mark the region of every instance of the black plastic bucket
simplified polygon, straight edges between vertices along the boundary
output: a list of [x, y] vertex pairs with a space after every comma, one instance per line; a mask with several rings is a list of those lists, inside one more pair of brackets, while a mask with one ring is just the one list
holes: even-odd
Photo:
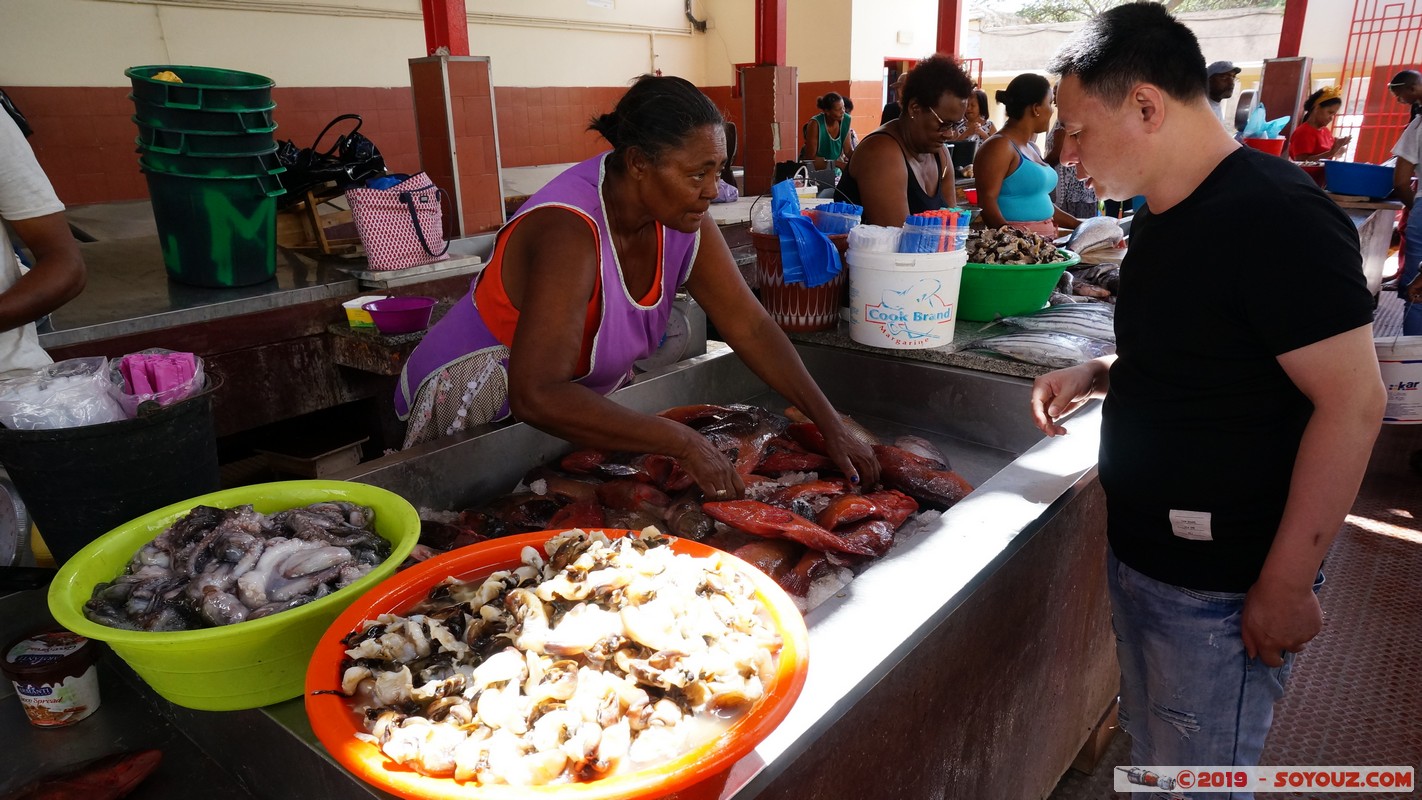
[[59, 564], [65, 562], [93, 540], [117, 526], [166, 505], [220, 489], [220, 478], [211, 398], [222, 382], [216, 375], [209, 375], [204, 392], [133, 420], [53, 430], [15, 430], [0, 428], [0, 463], [5, 466], [40, 534]]

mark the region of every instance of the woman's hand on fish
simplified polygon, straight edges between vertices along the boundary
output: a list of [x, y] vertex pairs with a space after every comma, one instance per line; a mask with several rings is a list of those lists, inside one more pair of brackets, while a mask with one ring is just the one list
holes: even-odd
[[701, 490], [707, 500], [720, 501], [739, 499], [744, 495], [744, 483], [731, 461], [711, 444], [708, 439], [688, 428], [682, 451], [676, 455], [682, 468], [689, 474]]
[[1056, 421], [1087, 402], [1098, 388], [1098, 377], [1106, 370], [1106, 365], [1098, 360], [1072, 367], [1051, 372], [1038, 377], [1033, 384], [1030, 403], [1032, 418], [1035, 425], [1049, 437], [1067, 434], [1067, 430]]
[[862, 488], [872, 487], [879, 483], [880, 475], [880, 466], [869, 443], [861, 436], [857, 436], [841, 421], [834, 419], [829, 425], [817, 424], [825, 438], [827, 453], [851, 482]]

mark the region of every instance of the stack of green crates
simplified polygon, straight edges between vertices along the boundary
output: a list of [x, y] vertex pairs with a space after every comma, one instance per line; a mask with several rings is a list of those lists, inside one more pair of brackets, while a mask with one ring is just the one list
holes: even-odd
[[[173, 65], [150, 65], [131, 67], [124, 72], [131, 80], [140, 168], [147, 178], [166, 269], [173, 280], [205, 287], [235, 287], [261, 283], [274, 278], [276, 259], [276, 197], [283, 193], [272, 118], [272, 80], [258, 74], [208, 67]], [[176, 73], [182, 83], [154, 79], [162, 72]]]

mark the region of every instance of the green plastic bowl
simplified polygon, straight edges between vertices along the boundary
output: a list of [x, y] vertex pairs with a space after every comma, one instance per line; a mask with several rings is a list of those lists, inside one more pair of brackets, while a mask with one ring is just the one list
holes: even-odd
[[[161, 696], [177, 705], [205, 711], [227, 711], [258, 707], [300, 696], [314, 647], [334, 619], [357, 598], [395, 572], [417, 543], [420, 530], [419, 514], [409, 502], [388, 490], [353, 482], [310, 480], [259, 484], [215, 492], [163, 507], [118, 527], [89, 544], [62, 567], [48, 590], [49, 609], [60, 625], [77, 634], [104, 642]], [[176, 632], [155, 632], [124, 630], [93, 623], [81, 610], [96, 586], [121, 574], [134, 553], [198, 504], [225, 508], [248, 504], [266, 514], [319, 502], [346, 500], [373, 508], [377, 533], [392, 543], [392, 555], [355, 583], [316, 601], [260, 619], [220, 627]]]
[[993, 265], [968, 262], [963, 269], [958, 301], [958, 314], [960, 319], [971, 321], [993, 321], [999, 316], [1022, 314], [1042, 308], [1046, 303], [1064, 270], [1081, 262], [1079, 256], [1074, 252], [1059, 248], [1058, 252], [1067, 255], [1067, 260], [1043, 264], [1019, 265]]

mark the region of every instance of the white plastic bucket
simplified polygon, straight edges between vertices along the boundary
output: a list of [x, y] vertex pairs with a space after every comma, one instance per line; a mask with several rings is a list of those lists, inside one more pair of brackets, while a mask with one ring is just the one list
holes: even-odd
[[867, 345], [891, 349], [927, 349], [951, 345], [953, 338], [961, 277], [967, 256], [966, 250], [926, 254], [865, 252], [851, 248], [847, 253], [849, 280], [850, 335], [853, 341]]
[[1383, 422], [1394, 424], [1422, 424], [1422, 336], [1400, 336], [1374, 339], [1383, 381], [1387, 389], [1387, 403]]

